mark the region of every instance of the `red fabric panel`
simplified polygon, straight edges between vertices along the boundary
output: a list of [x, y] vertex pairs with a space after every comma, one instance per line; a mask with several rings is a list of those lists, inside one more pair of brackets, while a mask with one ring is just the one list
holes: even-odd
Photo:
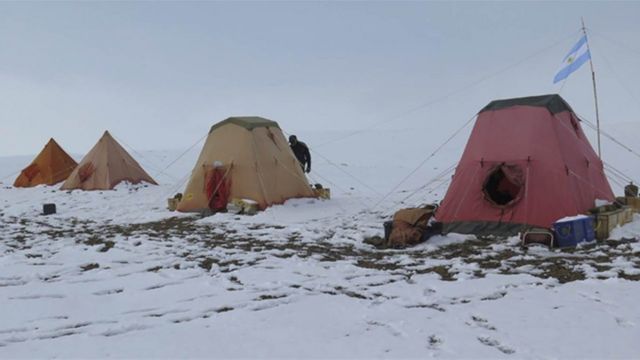
[[38, 165], [36, 164], [32, 164], [22, 170], [22, 172], [26, 178], [30, 181], [31, 181], [40, 173], [40, 169]]
[[497, 187], [498, 191], [509, 194], [512, 198], [516, 198], [518, 195], [520, 190], [520, 186], [517, 185], [510, 181], [509, 180], [509, 179], [505, 177], [499, 183]]
[[88, 180], [93, 174], [95, 170], [95, 165], [94, 167], [93, 163], [89, 162], [82, 166], [78, 171], [78, 175], [80, 179], [80, 182], [84, 182]]
[[230, 191], [230, 180], [228, 175], [226, 169], [218, 167], [218, 168], [209, 169], [205, 175], [206, 193], [209, 200], [209, 208], [213, 211], [218, 211], [225, 210], [229, 201]]
[[502, 165], [500, 168], [504, 174], [509, 183], [514, 185], [519, 188], [524, 182], [522, 170], [520, 167], [511, 165]]
[[503, 165], [499, 167], [505, 176], [499, 183], [497, 187], [498, 191], [508, 193], [511, 197], [515, 198], [519, 195], [521, 188], [524, 184], [524, 180], [522, 172], [520, 168], [516, 166]]
[[[438, 220], [446, 223], [470, 221], [509, 222], [548, 228], [557, 220], [563, 217], [583, 213], [593, 206], [596, 199], [613, 200], [614, 196], [603, 171], [602, 163], [587, 140], [578, 122], [577, 130], [572, 123], [573, 114], [567, 111], [553, 115], [544, 108], [527, 106], [515, 106], [510, 108], [484, 112], [479, 115], [449, 188], [437, 213]], [[491, 171], [503, 163], [505, 175], [516, 184], [524, 184], [521, 200], [507, 209], [495, 206], [484, 197], [483, 186]], [[513, 169], [514, 164], [519, 167], [521, 174], [516, 174]]]

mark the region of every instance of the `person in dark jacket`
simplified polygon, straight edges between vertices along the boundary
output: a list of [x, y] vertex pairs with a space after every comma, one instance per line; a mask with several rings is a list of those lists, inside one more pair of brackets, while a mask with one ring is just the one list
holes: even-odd
[[290, 135], [289, 140], [290, 146], [294, 154], [300, 163], [303, 171], [309, 173], [311, 170], [311, 156], [308, 148], [306, 144], [298, 140], [295, 135]]

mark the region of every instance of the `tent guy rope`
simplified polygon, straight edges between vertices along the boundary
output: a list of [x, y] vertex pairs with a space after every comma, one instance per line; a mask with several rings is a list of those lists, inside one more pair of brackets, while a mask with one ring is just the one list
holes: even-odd
[[463, 130], [477, 117], [477, 112], [459, 128], [452, 134], [441, 144], [422, 161], [406, 176], [395, 186], [378, 201], [374, 206], [372, 210], [376, 208], [412, 176], [423, 166], [431, 159], [440, 151]]
[[552, 49], [564, 43], [567, 39], [575, 36], [580, 31], [576, 31], [563, 38], [537, 50], [531, 53], [517, 61], [494, 72], [488, 74], [480, 78], [445, 94], [435, 99], [426, 102], [392, 117], [386, 118], [360, 129], [340, 137], [318, 144], [317, 147], [321, 147], [371, 130], [383, 124], [392, 122], [398, 120], [430, 106], [446, 100], [455, 95], [457, 95], [475, 87], [490, 79], [498, 76], [508, 71], [532, 60]]

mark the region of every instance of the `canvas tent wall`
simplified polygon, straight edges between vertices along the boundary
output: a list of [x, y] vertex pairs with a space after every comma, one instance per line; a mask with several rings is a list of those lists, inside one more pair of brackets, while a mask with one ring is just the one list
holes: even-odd
[[92, 149], [86, 155], [81, 161], [73, 172], [63, 184], [61, 189], [66, 190], [76, 189], [89, 190], [107, 190], [112, 189], [121, 182], [126, 181], [135, 184], [145, 182], [156, 185], [157, 184], [121, 145], [110, 135], [107, 130]]
[[249, 199], [257, 202], [261, 210], [273, 204], [279, 204], [291, 198], [308, 197], [315, 196], [297, 160], [294, 156], [279, 126], [276, 122], [260, 117], [231, 117], [212, 126], [178, 207], [179, 212], [204, 211], [209, 208], [209, 201], [206, 191], [205, 179], [207, 168], [219, 161], [225, 168], [225, 173], [230, 183], [230, 191], [229, 198]]
[[14, 183], [14, 187], [31, 187], [42, 184], [49, 185], [54, 185], [66, 179], [72, 172], [77, 165], [76, 161], [67, 154], [53, 138], [51, 138], [40, 153], [36, 157], [29, 166], [22, 170], [20, 174], [16, 179]]
[[602, 161], [598, 158], [581, 128], [580, 121], [571, 108], [559, 95], [537, 96], [493, 101], [479, 112], [476, 122], [448, 190], [437, 213], [438, 220], [444, 223], [444, 232], [480, 234], [513, 235], [529, 227], [549, 228], [557, 219], [582, 213], [595, 206], [595, 199], [614, 201], [614, 196], [604, 173]]

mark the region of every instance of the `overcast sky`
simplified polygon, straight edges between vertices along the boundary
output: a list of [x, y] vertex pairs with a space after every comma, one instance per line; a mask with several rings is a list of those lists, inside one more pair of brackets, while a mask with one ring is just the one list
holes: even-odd
[[74, 2], [20, 3], [0, 2], [0, 156], [37, 153], [49, 137], [55, 137], [67, 151], [83, 155], [106, 129], [138, 150], [186, 148], [206, 133], [212, 124], [232, 115], [260, 115], [277, 121], [290, 133], [318, 130], [357, 130], [382, 122], [380, 129], [396, 128], [443, 132], [443, 139], [492, 99], [560, 92], [578, 112], [593, 120], [593, 103], [588, 65], [573, 74], [563, 86], [551, 83], [562, 59], [579, 37], [580, 19], [583, 15], [592, 34], [591, 45], [599, 83], [603, 128], [621, 122], [640, 122], [640, 41], [640, 2], [543, 2], [403, 2], [237, 2]]

